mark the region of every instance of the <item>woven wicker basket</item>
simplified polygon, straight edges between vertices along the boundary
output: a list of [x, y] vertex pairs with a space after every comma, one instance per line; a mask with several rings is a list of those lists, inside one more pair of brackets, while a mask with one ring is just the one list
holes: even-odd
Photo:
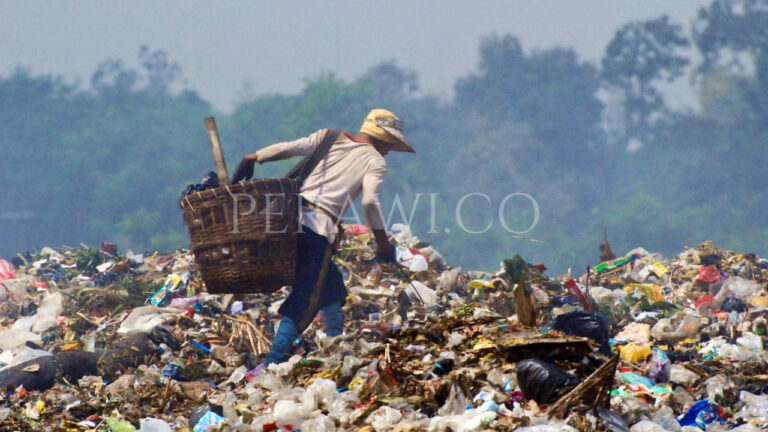
[[255, 180], [193, 193], [181, 199], [181, 205], [195, 260], [210, 293], [269, 293], [294, 282], [296, 262], [296, 246], [298, 226], [298, 210], [297, 183], [290, 179], [280, 179]]

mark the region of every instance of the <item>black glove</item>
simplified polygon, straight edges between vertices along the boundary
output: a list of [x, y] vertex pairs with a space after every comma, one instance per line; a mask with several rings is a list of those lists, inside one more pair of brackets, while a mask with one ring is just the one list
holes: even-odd
[[236, 168], [232, 177], [231, 184], [235, 184], [243, 180], [249, 180], [253, 177], [255, 161], [245, 158], [243, 158]]
[[395, 251], [394, 247], [386, 251], [378, 250], [376, 254], [376, 260], [382, 263], [394, 263], [396, 260]]

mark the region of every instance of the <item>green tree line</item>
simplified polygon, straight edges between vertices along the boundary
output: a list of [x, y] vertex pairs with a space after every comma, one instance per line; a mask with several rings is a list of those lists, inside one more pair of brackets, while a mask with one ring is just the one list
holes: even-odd
[[[449, 101], [419, 91], [418, 75], [390, 60], [373, 66], [356, 80], [342, 80], [331, 71], [309, 74], [300, 93], [245, 97], [230, 114], [217, 113], [195, 91], [183, 88], [182, 69], [163, 50], [139, 49], [139, 67], [132, 68], [114, 59], [99, 64], [87, 84], [72, 84], [55, 75], [36, 75], [22, 67], [0, 78], [0, 186], [0, 257], [43, 246], [114, 241], [124, 249], [148, 251], [187, 247], [188, 241], [177, 202], [182, 190], [213, 168], [201, 119], [216, 115], [230, 170], [242, 156], [270, 143], [302, 137], [324, 126], [356, 131], [366, 111], [384, 106], [406, 121], [406, 132], [418, 151], [416, 155], [392, 154], [383, 200], [386, 214], [398, 196], [407, 217], [414, 207], [413, 232], [434, 244], [453, 265], [493, 270], [501, 259], [519, 253], [529, 261], [543, 262], [559, 273], [572, 267], [578, 273], [597, 262], [604, 227], [617, 254], [639, 246], [669, 255], [707, 239], [734, 250], [768, 255], [766, 177], [768, 132], [768, 0], [716, 0], [701, 10], [688, 28], [663, 17], [624, 24], [607, 45], [599, 65], [582, 60], [570, 47], [527, 51], [514, 35], [490, 35], [481, 42], [476, 70], [456, 81], [454, 95]], [[664, 84], [690, 85], [699, 109], [682, 111], [671, 109], [664, 97]], [[257, 177], [279, 177], [293, 161], [256, 166]], [[431, 220], [430, 198], [435, 193], [435, 221]], [[512, 193], [503, 210], [503, 225], [499, 217], [499, 205]], [[537, 225], [525, 232], [537, 216]]]

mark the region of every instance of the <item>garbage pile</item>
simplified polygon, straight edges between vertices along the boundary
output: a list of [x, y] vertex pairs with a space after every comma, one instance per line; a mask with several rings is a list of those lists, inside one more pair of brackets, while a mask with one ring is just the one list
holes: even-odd
[[327, 337], [318, 318], [294, 345], [294, 356], [282, 364], [265, 367], [262, 362], [280, 318], [277, 311], [289, 288], [267, 295], [208, 295], [189, 251], [161, 254], [119, 253], [116, 246], [105, 242], [101, 247], [47, 248], [0, 265], [0, 430], [133, 431], [192, 431], [227, 430], [260, 431], [477, 431], [484, 430], [557, 431], [756, 431], [768, 427], [768, 367], [765, 347], [768, 318], [768, 261], [756, 256], [723, 250], [706, 241], [670, 260], [638, 248], [617, 259], [602, 263], [578, 277], [547, 278], [545, 265], [527, 263], [518, 255], [504, 261], [497, 272], [469, 271], [450, 267], [440, 253], [401, 225], [394, 227], [398, 265], [376, 264], [372, 235], [363, 225], [347, 226], [334, 262], [343, 272], [349, 292], [344, 335]]

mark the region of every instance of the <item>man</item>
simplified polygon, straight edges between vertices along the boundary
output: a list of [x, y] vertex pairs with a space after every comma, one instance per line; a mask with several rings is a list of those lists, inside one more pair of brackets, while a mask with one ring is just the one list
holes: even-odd
[[[374, 109], [366, 117], [357, 136], [343, 131], [334, 142], [328, 153], [307, 177], [301, 188], [301, 231], [298, 237], [296, 280], [290, 294], [278, 310], [283, 317], [274, 338], [272, 347], [265, 360], [266, 364], [283, 362], [291, 351], [293, 342], [306, 328], [319, 310], [322, 317], [326, 334], [330, 336], [340, 335], [343, 330], [343, 307], [347, 295], [339, 269], [330, 262], [334, 242], [338, 233], [337, 222], [362, 191], [363, 195], [362, 204], [363, 213], [377, 243], [377, 259], [386, 262], [394, 261], [394, 248], [387, 238], [379, 199], [380, 189], [387, 170], [385, 156], [391, 151], [415, 152], [402, 132], [404, 123], [388, 110]], [[238, 170], [250, 163], [251, 173], [253, 164], [285, 159], [295, 156], [312, 154], [330, 130], [324, 129], [309, 136], [293, 141], [274, 144], [246, 156]]]

